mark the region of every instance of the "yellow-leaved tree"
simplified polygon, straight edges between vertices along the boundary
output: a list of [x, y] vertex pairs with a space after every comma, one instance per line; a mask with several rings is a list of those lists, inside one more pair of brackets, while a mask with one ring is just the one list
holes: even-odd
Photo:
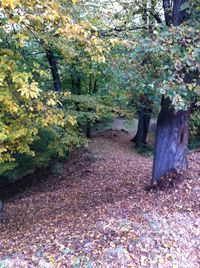
[[[4, 164], [14, 162], [18, 154], [23, 154], [34, 156], [35, 152], [32, 145], [37, 138], [41, 129], [52, 127], [55, 136], [62, 146], [59, 147], [58, 153], [64, 155], [64, 147], [69, 148], [81, 143], [80, 138], [76, 132], [76, 120], [69, 110], [64, 109], [59, 99], [62, 93], [47, 91], [41, 86], [43, 81], [48, 77], [47, 73], [38, 69], [38, 61], [33, 57], [28, 63], [27, 56], [27, 51], [33, 47], [39, 47], [46, 51], [52, 49], [58, 49], [64, 58], [70, 57], [69, 49], [72, 44], [77, 42], [82, 45], [84, 51], [94, 60], [101, 61], [105, 61], [104, 53], [108, 52], [102, 41], [98, 38], [94, 28], [90, 23], [79, 19], [76, 21], [71, 13], [71, 7], [78, 1], [67, 2], [55, 0], [54, 1], [32, 0], [2, 0], [0, 3], [0, 19], [1, 23], [0, 36], [0, 125], [0, 160], [1, 170], [0, 175], [10, 167]], [[54, 148], [55, 144], [47, 145]]]

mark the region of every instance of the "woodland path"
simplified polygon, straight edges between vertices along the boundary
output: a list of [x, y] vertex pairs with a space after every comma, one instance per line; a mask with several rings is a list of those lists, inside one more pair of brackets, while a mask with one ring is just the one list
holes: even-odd
[[9, 199], [6, 204], [7, 218], [7, 223], [0, 225], [0, 257], [8, 267], [91, 267], [120, 268], [124, 267], [193, 268], [200, 267], [199, 257], [200, 251], [200, 152], [190, 153], [190, 173], [197, 179], [181, 181], [172, 188], [168, 187], [163, 191], [147, 191], [146, 188], [149, 184], [151, 174], [152, 158], [139, 155], [134, 150], [128, 134], [121, 131], [106, 131], [93, 135], [88, 150], [80, 150], [72, 153], [59, 176], [50, 176], [44, 181]]

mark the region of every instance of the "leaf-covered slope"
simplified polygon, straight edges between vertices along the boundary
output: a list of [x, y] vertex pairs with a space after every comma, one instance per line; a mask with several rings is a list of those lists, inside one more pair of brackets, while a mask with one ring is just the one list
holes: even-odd
[[0, 256], [9, 260], [11, 267], [15, 267], [12, 261], [19, 267], [39, 267], [44, 264], [48, 267], [56, 267], [59, 262], [61, 267], [98, 267], [124, 267], [198, 267], [200, 220], [199, 214], [200, 174], [200, 152], [190, 154], [190, 171], [195, 180], [186, 180], [165, 191], [146, 191], [151, 171], [152, 159], [143, 157], [134, 152], [129, 135], [118, 131], [106, 131], [93, 137], [88, 151], [80, 151], [73, 153], [65, 166], [60, 176], [50, 177], [44, 182], [11, 199], [6, 203], [7, 223], [1, 226], [0, 250]]

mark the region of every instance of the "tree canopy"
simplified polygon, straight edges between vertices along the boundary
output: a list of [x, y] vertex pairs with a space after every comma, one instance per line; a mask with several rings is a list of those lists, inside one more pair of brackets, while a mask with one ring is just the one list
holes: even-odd
[[[38, 0], [32, 1], [14, 0], [1, 0], [0, 5], [0, 139], [0, 175], [17, 167], [19, 157], [32, 157], [41, 166], [53, 157], [64, 157], [72, 148], [83, 145], [86, 141], [80, 130], [81, 124], [90, 124], [103, 118], [118, 114], [124, 114], [134, 117], [139, 109], [145, 105], [141, 98], [146, 98], [150, 107], [156, 114], [160, 109], [160, 100], [168, 97], [175, 113], [188, 110], [193, 100], [197, 103], [200, 91], [199, 84], [200, 51], [199, 32], [199, 16], [200, 8], [199, 1], [190, 0], [186, 1], [136, 1], [93, 1], [78, 0], [66, 1], [59, 0], [49, 1]], [[51, 151], [43, 160], [44, 152], [40, 152], [35, 144], [42, 139], [42, 133], [45, 129], [52, 138], [46, 145], [45, 151]], [[180, 15], [174, 17], [175, 12]]]

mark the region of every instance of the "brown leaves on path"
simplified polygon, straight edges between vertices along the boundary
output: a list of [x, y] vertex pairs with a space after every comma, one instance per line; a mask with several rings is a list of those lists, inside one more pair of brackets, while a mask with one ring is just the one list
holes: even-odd
[[47, 180], [36, 185], [11, 199], [6, 204], [8, 222], [0, 226], [1, 230], [0, 247], [0, 258], [11, 267], [156, 267], [186, 267], [195, 268], [200, 266], [198, 258], [200, 254], [200, 243], [199, 239], [200, 231], [199, 203], [200, 187], [200, 152], [190, 154], [190, 173], [195, 179], [185, 180], [167, 192], [159, 191], [146, 191], [146, 187], [149, 183], [151, 174], [152, 158], [143, 157], [135, 152], [129, 136], [119, 131], [106, 131], [106, 132], [94, 135], [88, 150], [77, 151], [72, 154], [64, 167], [61, 176], [49, 176]]

